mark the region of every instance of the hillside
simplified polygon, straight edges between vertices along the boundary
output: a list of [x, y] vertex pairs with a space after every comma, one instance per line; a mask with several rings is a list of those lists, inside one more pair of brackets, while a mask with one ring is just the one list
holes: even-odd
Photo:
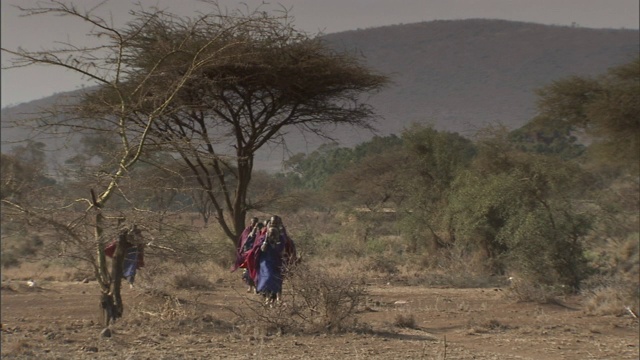
[[606, 30], [553, 26], [497, 20], [463, 20], [459, 21], [436, 21], [392, 26], [327, 35], [326, 39], [338, 49], [359, 49], [371, 67], [391, 76], [395, 84], [371, 100], [385, 120], [379, 125], [382, 133], [396, 133], [412, 121], [431, 122], [439, 129], [453, 131], [468, 135], [488, 123], [501, 123], [513, 128], [521, 126], [535, 115], [535, 90], [555, 80], [572, 75], [593, 76], [604, 73], [608, 68], [625, 63], [639, 55], [639, 32], [630, 30]]
[[[431, 123], [438, 129], [458, 132], [468, 136], [490, 123], [500, 123], [513, 128], [519, 127], [535, 115], [535, 90], [555, 80], [573, 75], [592, 76], [601, 74], [611, 67], [631, 61], [639, 55], [639, 31], [633, 30], [593, 29], [496, 20], [473, 19], [424, 22], [356, 30], [324, 35], [327, 42], [336, 49], [351, 51], [364, 57], [366, 63], [374, 69], [389, 76], [394, 84], [368, 100], [382, 117], [377, 126], [381, 135], [400, 132], [411, 122]], [[368, 140], [373, 134], [338, 128], [335, 136], [346, 147]], [[288, 152], [313, 151], [320, 142], [303, 138], [294, 132], [288, 136]], [[9, 119], [55, 100], [48, 98], [2, 110], [2, 120]], [[277, 168], [283, 158], [282, 149], [262, 156], [262, 168]], [[21, 137], [17, 132], [2, 130], [2, 152], [11, 148], [8, 141]]]

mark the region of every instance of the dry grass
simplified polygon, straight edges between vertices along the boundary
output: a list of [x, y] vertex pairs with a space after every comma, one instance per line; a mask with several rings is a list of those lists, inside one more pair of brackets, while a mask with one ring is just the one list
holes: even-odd
[[492, 332], [499, 332], [508, 330], [513, 328], [512, 327], [501, 322], [495, 319], [491, 319], [486, 321], [478, 322], [472, 320], [471, 319], [467, 325], [468, 331], [467, 329], [467, 334], [482, 334]]
[[35, 357], [36, 355], [32, 349], [33, 347], [28, 340], [20, 340], [15, 343], [11, 345], [10, 350], [9, 348], [5, 355], [14, 356], [20, 358], [24, 357], [25, 358]]
[[81, 281], [85, 279], [93, 279], [94, 275], [91, 269], [85, 264], [80, 264], [74, 268], [61, 263], [41, 262], [23, 262], [18, 266], [2, 270], [2, 279], [21, 280], [35, 280], [36, 282], [49, 281]]
[[640, 285], [637, 278], [635, 279], [625, 276], [618, 275], [616, 276], [597, 276], [593, 278], [586, 284], [586, 288], [583, 292], [586, 298], [585, 303], [586, 313], [593, 315], [614, 315], [616, 316], [629, 315], [629, 309], [638, 315], [640, 308]]
[[554, 286], [538, 283], [520, 275], [509, 278], [510, 284], [505, 292], [506, 297], [519, 302], [534, 302], [543, 304], [550, 303], [557, 303], [564, 294], [565, 288], [558, 286]]
[[395, 327], [413, 329], [418, 329], [418, 326], [415, 318], [413, 314], [404, 314], [400, 313], [398, 314], [397, 314], [394, 320], [393, 324]]
[[599, 273], [584, 281], [582, 292], [586, 297], [585, 305], [588, 313], [594, 315], [628, 315], [627, 307], [637, 315], [640, 309], [640, 241], [638, 232], [628, 234], [624, 240], [615, 241], [611, 238], [601, 252], [597, 261]]
[[[602, 289], [595, 290], [588, 298], [585, 302], [585, 311], [591, 315], [611, 315], [620, 316], [627, 315], [626, 307], [631, 306], [615, 288], [600, 288]], [[634, 306], [636, 313], [637, 315], [637, 307]]]

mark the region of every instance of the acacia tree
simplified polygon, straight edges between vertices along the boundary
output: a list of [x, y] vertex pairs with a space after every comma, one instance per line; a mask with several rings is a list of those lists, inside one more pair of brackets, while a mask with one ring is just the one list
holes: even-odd
[[[122, 191], [120, 184], [143, 156], [152, 129], [157, 129], [156, 122], [180, 108], [175, 104], [181, 92], [208, 61], [217, 56], [220, 49], [211, 47], [219, 38], [212, 37], [195, 44], [189, 42], [190, 34], [198, 32], [199, 26], [210, 21], [214, 14], [200, 14], [187, 25], [182, 34], [175, 34], [173, 46], [165, 51], [160, 57], [148, 60], [144, 66], [140, 66], [137, 44], [153, 30], [149, 30], [165, 19], [172, 19], [173, 15], [154, 8], [146, 10], [138, 3], [138, 10], [130, 12], [132, 20], [122, 27], [118, 27], [99, 14], [100, 7], [84, 11], [72, 3], [52, 0], [39, 2], [34, 8], [20, 8], [26, 16], [60, 16], [84, 23], [88, 27], [87, 36], [92, 39], [90, 46], [62, 42], [56, 43], [53, 48], [36, 51], [2, 48], [3, 52], [12, 57], [9, 68], [42, 65], [75, 72], [96, 84], [103, 91], [95, 93], [90, 91], [83, 93], [81, 102], [74, 101], [46, 110], [31, 120], [21, 120], [20, 126], [30, 126], [35, 132], [63, 134], [73, 137], [79, 134], [104, 134], [108, 137], [118, 136], [119, 146], [112, 150], [110, 157], [93, 176], [93, 185], [84, 191], [87, 196], [73, 199], [60, 199], [37, 208], [11, 198], [2, 198], [3, 210], [24, 214], [30, 222], [34, 219], [56, 230], [73, 257], [88, 261], [92, 265], [103, 293], [102, 302], [104, 310], [113, 319], [121, 316], [123, 309], [120, 293], [120, 280], [119, 261], [115, 261], [112, 270], [108, 272], [104, 249], [105, 243], [118, 232], [108, 231], [109, 217], [121, 218], [120, 210], [110, 216], [108, 204], [115, 194]], [[165, 62], [173, 56], [182, 59], [180, 73], [165, 77]], [[163, 87], [155, 87], [153, 95], [146, 90], [160, 80]], [[115, 253], [121, 255], [123, 250], [119, 248]], [[107, 91], [110, 98], [101, 97]], [[227, 30], [231, 31], [235, 24], [231, 24]]]
[[573, 76], [558, 80], [538, 90], [538, 106], [540, 113], [540, 121], [544, 121], [554, 129], [567, 129], [574, 132], [582, 131], [590, 140], [589, 152], [608, 163], [620, 166], [637, 178], [640, 166], [640, 98], [640, 57], [633, 61], [610, 69], [607, 73], [595, 78]]
[[[132, 28], [125, 35], [134, 39], [128, 43], [132, 55], [125, 58], [126, 67], [138, 69], [127, 78], [130, 89], [143, 82], [138, 91], [139, 97], [128, 99], [140, 105], [140, 110], [126, 129], [130, 132], [141, 132], [146, 129], [154, 145], [179, 155], [208, 197], [213, 208], [213, 215], [231, 241], [235, 242], [244, 227], [247, 211], [251, 209], [251, 201], [247, 198], [256, 153], [266, 145], [280, 142], [290, 128], [330, 138], [330, 126], [347, 125], [372, 129], [371, 121], [374, 114], [372, 108], [360, 101], [363, 93], [376, 91], [386, 84], [387, 78], [365, 67], [353, 55], [334, 53], [320, 38], [295, 30], [285, 10], [277, 15], [257, 11], [247, 14], [236, 12], [229, 14], [217, 13], [211, 17], [194, 19], [171, 16], [147, 16], [144, 28]], [[185, 84], [177, 91], [175, 99], [150, 127], [144, 120], [159, 104], [167, 100], [161, 95], [167, 84], [185, 78]], [[108, 113], [118, 99], [112, 88], [104, 85], [86, 105], [92, 111]], [[189, 72], [195, 61], [201, 64], [196, 71]], [[156, 69], [155, 75], [148, 76], [150, 69]]]

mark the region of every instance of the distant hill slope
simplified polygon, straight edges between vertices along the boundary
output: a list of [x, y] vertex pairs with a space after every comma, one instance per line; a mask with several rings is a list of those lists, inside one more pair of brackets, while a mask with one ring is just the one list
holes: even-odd
[[[611, 67], [627, 63], [638, 56], [640, 51], [639, 30], [593, 29], [496, 20], [470, 19], [425, 22], [356, 30], [324, 35], [327, 42], [336, 49], [351, 51], [363, 56], [370, 67], [389, 76], [394, 84], [369, 100], [383, 118], [377, 125], [381, 135], [399, 133], [411, 122], [431, 123], [438, 129], [458, 132], [469, 136], [489, 123], [501, 123], [513, 129], [521, 126], [535, 115], [535, 90], [556, 80], [573, 75], [592, 76], [602, 74]], [[335, 136], [344, 146], [351, 146], [369, 139], [373, 135], [367, 132], [340, 129]], [[289, 135], [288, 150], [293, 153], [314, 150], [320, 142], [307, 140], [293, 133]], [[20, 113], [33, 111], [33, 107], [52, 102], [49, 98], [1, 110], [3, 119], [14, 117]], [[277, 168], [284, 156], [280, 149], [276, 160], [272, 154], [263, 155], [262, 168]], [[8, 150], [8, 140], [17, 138], [19, 134], [2, 130], [2, 151]]]
[[639, 32], [635, 30], [616, 30], [553, 26], [497, 20], [459, 20], [425, 22], [345, 32], [327, 35], [326, 39], [338, 49], [357, 50], [365, 56], [369, 65], [373, 68], [390, 75], [395, 84], [371, 100], [385, 120], [379, 126], [382, 133], [396, 133], [412, 121], [431, 122], [439, 129], [459, 132], [467, 135], [488, 123], [499, 122], [513, 128], [522, 126], [535, 115], [535, 90], [554, 81], [571, 75], [592, 76], [601, 74], [611, 67], [629, 62], [639, 55], [640, 46]]

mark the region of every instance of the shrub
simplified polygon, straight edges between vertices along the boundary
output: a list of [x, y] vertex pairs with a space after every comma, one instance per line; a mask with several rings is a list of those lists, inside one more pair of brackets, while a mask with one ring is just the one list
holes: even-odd
[[394, 321], [394, 326], [401, 328], [417, 329], [418, 327], [415, 318], [412, 314], [407, 314], [405, 315], [401, 314], [397, 314]]
[[522, 302], [552, 303], [557, 302], [558, 297], [562, 296], [570, 289], [561, 285], [549, 285], [538, 282], [536, 277], [531, 278], [518, 276], [520, 277], [510, 277], [510, 284], [506, 292], [506, 296]]
[[367, 295], [363, 279], [356, 276], [354, 272], [338, 273], [322, 266], [311, 266], [307, 263], [302, 263], [289, 270], [285, 285], [289, 284], [289, 292], [285, 294], [282, 302], [274, 306], [268, 306], [259, 301], [249, 300], [246, 308], [254, 314], [250, 316], [241, 314], [242, 310], [229, 309], [247, 321], [251, 319], [264, 327], [266, 331], [291, 332], [339, 332], [353, 329], [357, 322], [355, 317], [357, 310], [363, 306]]
[[640, 268], [640, 245], [637, 232], [631, 232], [624, 240], [612, 241], [597, 256], [593, 256], [591, 263], [596, 273], [586, 280], [580, 290], [586, 297], [587, 311], [592, 314], [599, 315], [628, 315], [627, 306], [637, 314], [640, 310], [640, 282], [639, 278]]
[[594, 315], [612, 315], [619, 316], [628, 314], [628, 308], [638, 314], [640, 310], [640, 286], [637, 279], [624, 276], [620, 274], [614, 275], [596, 275], [586, 281], [582, 292], [586, 297], [585, 305], [588, 313]]
[[214, 285], [208, 278], [203, 275], [190, 272], [191, 273], [178, 274], [174, 276], [173, 281], [173, 285], [178, 289], [190, 289], [209, 290], [213, 289]]
[[399, 271], [396, 260], [390, 255], [377, 254], [369, 257], [365, 263], [365, 270], [372, 271], [383, 274], [388, 275], [393, 275], [398, 273]]
[[3, 250], [1, 254], [0, 255], [0, 261], [1, 263], [3, 268], [6, 269], [19, 266], [22, 263], [14, 253], [13, 251], [9, 251]]
[[366, 297], [366, 291], [363, 279], [358, 277], [353, 273], [337, 273], [322, 267], [313, 267], [303, 263], [293, 269], [289, 278], [291, 290], [291, 299], [289, 303], [292, 309], [304, 325], [314, 330], [321, 329], [343, 331], [351, 319], [353, 321], [357, 308], [363, 304]]

